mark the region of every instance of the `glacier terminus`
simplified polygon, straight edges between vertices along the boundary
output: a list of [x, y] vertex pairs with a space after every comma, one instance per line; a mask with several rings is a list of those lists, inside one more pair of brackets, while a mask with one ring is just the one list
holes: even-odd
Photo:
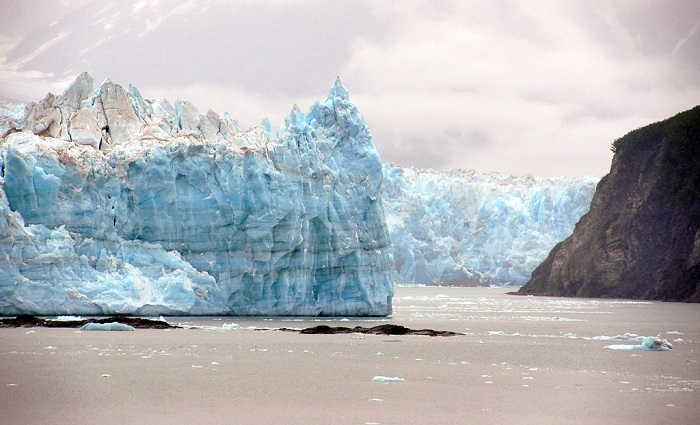
[[596, 187], [597, 179], [590, 177], [554, 177], [512, 176], [500, 173], [469, 170], [450, 170], [442, 171], [407, 168], [384, 164], [383, 199], [387, 222], [393, 244], [397, 283], [479, 285], [523, 285], [529, 278], [533, 269], [543, 261], [554, 246], [572, 233], [575, 225], [588, 210]]
[[555, 244], [567, 237], [580, 217], [588, 211], [597, 179], [586, 177], [541, 178], [464, 170], [432, 171], [381, 164], [369, 130], [339, 79], [325, 100], [314, 104], [306, 114], [295, 105], [278, 131], [267, 122], [246, 130], [227, 114], [201, 113], [189, 102], [145, 99], [133, 85], [125, 88], [108, 80], [99, 85], [85, 72], [61, 96], [50, 94], [36, 104], [0, 104], [0, 315], [33, 314], [328, 315], [381, 316], [391, 314], [393, 283], [522, 285]]
[[244, 131], [228, 114], [200, 113], [191, 103], [144, 99], [135, 87], [125, 88], [108, 80], [96, 86], [91, 76], [83, 72], [61, 96], [50, 94], [36, 104], [4, 106], [0, 125], [0, 314], [95, 314], [370, 315], [391, 314], [394, 263], [381, 200], [382, 166], [367, 126], [338, 79], [325, 100], [314, 104], [306, 114], [295, 106], [278, 132], [264, 124]]

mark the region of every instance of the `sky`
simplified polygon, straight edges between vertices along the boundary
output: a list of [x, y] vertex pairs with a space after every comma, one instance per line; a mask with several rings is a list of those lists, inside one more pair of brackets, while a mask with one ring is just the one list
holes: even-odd
[[637, 127], [664, 119], [700, 103], [700, 0], [472, 1], [271, 0], [267, 1], [167, 0], [0, 0], [0, 98], [17, 101], [35, 101], [49, 92], [61, 93], [80, 71], [89, 71], [98, 81], [107, 78], [122, 85], [135, 84], [146, 98], [190, 99], [203, 114], [208, 108], [228, 113], [248, 127], [267, 117], [278, 127], [295, 103], [304, 109], [324, 97], [338, 75], [369, 126], [382, 160], [403, 166], [440, 169], [460, 168], [546, 176], [602, 176], [610, 170], [610, 143]]

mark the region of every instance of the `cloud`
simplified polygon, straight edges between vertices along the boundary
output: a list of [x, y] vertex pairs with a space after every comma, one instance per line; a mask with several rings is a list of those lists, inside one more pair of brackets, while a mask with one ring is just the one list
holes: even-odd
[[230, 113], [247, 125], [266, 117], [279, 124], [295, 102], [308, 107], [314, 99], [321, 99], [338, 73], [369, 124], [383, 159], [402, 165], [439, 168], [471, 168], [543, 175], [603, 175], [610, 165], [609, 143], [632, 129], [694, 106], [700, 97], [700, 38], [700, 6], [693, 0], [547, 1], [369, 1], [251, 1], [190, 0], [175, 6], [159, 0], [57, 2], [39, 0], [40, 5], [15, 2], [0, 21], [0, 95], [34, 99], [50, 89], [55, 91], [83, 69], [101, 78], [137, 85], [146, 97], [189, 98], [204, 111], [210, 107]]

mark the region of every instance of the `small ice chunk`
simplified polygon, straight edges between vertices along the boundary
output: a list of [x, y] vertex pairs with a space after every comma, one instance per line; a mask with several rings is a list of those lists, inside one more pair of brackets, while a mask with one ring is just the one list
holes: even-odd
[[107, 373], [101, 375], [102, 378], [109, 378], [113, 376], [110, 374], [105, 374]]
[[102, 323], [95, 323], [91, 322], [86, 324], [79, 329], [82, 331], [135, 331], [135, 328], [129, 325], [123, 324], [118, 322]]
[[54, 346], [50, 346], [51, 345], [43, 347], [45, 350], [54, 350], [57, 348]]
[[192, 368], [202, 368], [205, 366], [199, 365], [191, 365]]
[[405, 380], [404, 378], [398, 377], [378, 376], [374, 376], [371, 381], [380, 382], [404, 382]]
[[676, 330], [672, 331], [667, 331], [666, 334], [675, 335], [683, 335], [684, 333], [679, 331], [675, 331]]
[[221, 363], [214, 361], [212, 361], [211, 364], [214, 365], [218, 365]]
[[84, 320], [81, 316], [67, 315], [60, 315], [62, 316], [57, 316], [53, 318], [48, 319], [48, 320], [53, 321], [79, 321]]
[[675, 342], [683, 342], [686, 341], [682, 338], [676, 338], [672, 341]]
[[239, 324], [235, 323], [224, 323], [219, 327], [204, 327], [207, 329], [212, 329], [221, 332], [226, 332], [231, 331], [239, 327]]
[[380, 398], [371, 398], [369, 399], [368, 400], [368, 401], [373, 402], [383, 402], [384, 400]]
[[37, 332], [33, 330], [29, 330], [24, 333], [26, 334], [33, 334]]
[[629, 345], [625, 344], [621, 345], [609, 345], [604, 347], [605, 349], [618, 350], [633, 350], [656, 351], [667, 351], [672, 349], [672, 344], [665, 339], [663, 339], [652, 337], [643, 337], [641, 344], [637, 345]]
[[9, 383], [5, 385], [8, 387], [15, 387], [18, 385], [14, 383]]

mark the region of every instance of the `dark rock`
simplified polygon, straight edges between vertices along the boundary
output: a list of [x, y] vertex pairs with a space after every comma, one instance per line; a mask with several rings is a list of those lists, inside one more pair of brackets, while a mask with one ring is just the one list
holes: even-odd
[[339, 334], [356, 333], [382, 335], [416, 335], [439, 336], [455, 336], [464, 334], [448, 331], [439, 331], [428, 329], [414, 330], [400, 325], [388, 324], [368, 328], [357, 326], [353, 328], [343, 327], [332, 327], [325, 325], [321, 325], [304, 329], [299, 332], [302, 334]]
[[519, 290], [518, 294], [647, 299], [700, 302], [700, 105], [668, 119], [631, 132], [613, 144], [614, 155], [610, 172], [598, 184], [590, 210], [579, 222], [571, 236], [554, 247], [545, 261], [533, 271], [530, 281]]
[[164, 321], [123, 316], [118, 316], [95, 319], [90, 319], [71, 321], [63, 321], [47, 320], [31, 315], [18, 315], [14, 318], [0, 319], [0, 328], [27, 327], [71, 328], [79, 328], [88, 323], [106, 323], [117, 322], [141, 329], [157, 329], [180, 328]]
[[345, 327], [332, 327], [325, 325], [321, 325], [317, 326], [303, 329], [299, 332], [302, 334], [332, 334], [349, 333], [353, 333], [354, 331], [353, 329]]

